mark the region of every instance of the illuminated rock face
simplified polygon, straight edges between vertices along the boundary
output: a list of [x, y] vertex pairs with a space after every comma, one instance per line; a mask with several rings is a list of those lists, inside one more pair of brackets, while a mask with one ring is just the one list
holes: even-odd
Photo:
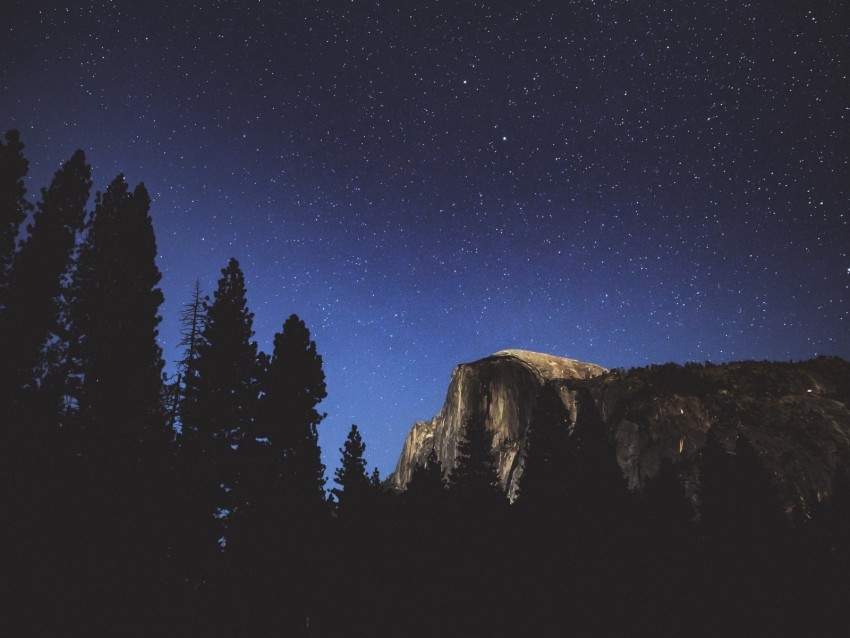
[[692, 492], [699, 479], [699, 460], [707, 430], [712, 427], [728, 450], [733, 451], [737, 435], [745, 434], [777, 480], [789, 505], [829, 494], [831, 476], [837, 466], [850, 463], [850, 363], [831, 356], [798, 363], [743, 362], [714, 366], [668, 364], [629, 371], [609, 371], [593, 364], [526, 351], [506, 350], [472, 363], [459, 365], [453, 372], [443, 409], [430, 421], [416, 423], [407, 437], [391, 484], [403, 490], [417, 464], [422, 463], [433, 448], [448, 473], [454, 466], [457, 446], [467, 418], [482, 418], [493, 435], [493, 451], [505, 491], [513, 498], [522, 469], [525, 435], [540, 388], [546, 383], [556, 388], [568, 413], [570, 427], [584, 414], [593, 413], [594, 420], [604, 423], [615, 446], [618, 461], [632, 489], [639, 489], [656, 474], [663, 458], [678, 464]]
[[[499, 475], [503, 485], [511, 496], [514, 492], [521, 467], [525, 435], [540, 388], [547, 382], [570, 379], [588, 379], [605, 373], [606, 369], [596, 365], [565, 358], [519, 350], [504, 350], [482, 360], [458, 366], [452, 374], [445, 403], [440, 412], [430, 421], [416, 422], [408, 435], [391, 481], [396, 488], [403, 489], [417, 464], [422, 463], [433, 448], [447, 473], [454, 467], [457, 445], [461, 438], [466, 421], [470, 418], [483, 418], [487, 428], [493, 432], [493, 451], [498, 460]], [[574, 403], [569, 392], [563, 392], [562, 397], [567, 405]]]

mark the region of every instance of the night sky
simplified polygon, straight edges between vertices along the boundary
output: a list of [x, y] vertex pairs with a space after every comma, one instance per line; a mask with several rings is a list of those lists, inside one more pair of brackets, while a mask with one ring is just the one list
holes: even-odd
[[329, 415], [319, 430], [326, 464], [333, 466], [351, 422], [363, 431], [369, 462], [389, 473], [412, 421], [431, 418], [441, 407], [452, 367], [508, 347], [541, 351], [615, 367], [668, 362], [808, 358], [822, 353], [850, 357], [850, 17], [845, 1], [535, 2], [170, 2], [152, 1], [56, 2], [16, 0], [4, 3], [0, 40], [0, 129], [19, 128], [31, 163], [30, 200], [77, 147], [86, 151], [99, 190], [120, 172], [150, 189], [164, 296], [161, 339], [170, 372], [178, 356], [178, 316], [197, 278], [208, 295], [231, 255], [244, 267], [257, 339], [264, 351], [291, 312], [305, 320], [325, 361], [329, 396], [321, 406]]

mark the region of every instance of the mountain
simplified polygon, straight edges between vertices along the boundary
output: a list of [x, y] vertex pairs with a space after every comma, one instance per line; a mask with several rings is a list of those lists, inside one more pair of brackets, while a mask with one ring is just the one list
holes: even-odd
[[396, 489], [404, 489], [414, 470], [434, 448], [447, 473], [454, 467], [457, 445], [467, 418], [482, 418], [493, 435], [492, 451], [497, 460], [501, 482], [511, 499], [516, 495], [518, 479], [522, 471], [525, 436], [539, 392], [547, 383], [556, 389], [568, 413], [570, 429], [579, 419], [590, 418], [606, 427], [609, 438], [615, 443], [617, 458], [631, 488], [638, 489], [657, 473], [660, 463], [665, 458], [677, 465], [692, 491], [699, 479], [699, 460], [708, 429], [712, 428], [730, 453], [739, 434], [745, 434], [777, 482], [789, 506], [828, 495], [833, 474], [839, 465], [850, 466], [850, 363], [834, 356], [799, 362], [765, 362], [747, 361], [724, 364], [663, 364], [628, 370], [617, 369], [610, 371], [598, 365], [550, 355], [519, 350], [504, 350], [478, 361], [460, 365], [453, 371], [444, 406], [432, 420], [416, 422], [408, 435], [391, 482]]

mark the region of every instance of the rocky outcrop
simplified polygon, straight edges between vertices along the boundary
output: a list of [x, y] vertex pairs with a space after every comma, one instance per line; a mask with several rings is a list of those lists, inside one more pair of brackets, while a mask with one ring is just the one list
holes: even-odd
[[[404, 489], [416, 465], [423, 462], [432, 449], [436, 450], [438, 458], [447, 472], [454, 468], [457, 446], [468, 418], [482, 418], [486, 426], [493, 434], [493, 451], [497, 459], [500, 478], [509, 495], [513, 493], [521, 467], [525, 435], [540, 389], [546, 382], [589, 379], [604, 374], [607, 370], [598, 365], [539, 353], [517, 350], [505, 350], [478, 361], [458, 366], [452, 374], [445, 402], [439, 413], [430, 421], [416, 422], [408, 435], [391, 482], [397, 489]], [[576, 414], [573, 395], [565, 388], [561, 396], [565, 404], [572, 407], [571, 416]]]
[[722, 365], [668, 364], [625, 371], [608, 371], [597, 365], [550, 355], [507, 349], [479, 361], [458, 366], [452, 375], [444, 407], [432, 420], [415, 423], [407, 438], [391, 483], [402, 490], [416, 467], [434, 448], [447, 473], [454, 467], [457, 446], [468, 418], [482, 418], [493, 435], [493, 451], [505, 491], [513, 498], [521, 472], [526, 431], [541, 387], [548, 383], [557, 389], [568, 415], [570, 428], [585, 410], [600, 418], [615, 445], [618, 462], [633, 489], [639, 489], [656, 474], [664, 458], [676, 463], [693, 488], [699, 480], [699, 457], [708, 429], [712, 427], [730, 452], [739, 434], [746, 434], [783, 491], [789, 505], [828, 495], [832, 475], [839, 464], [850, 464], [850, 363], [831, 356], [797, 363], [743, 362]]

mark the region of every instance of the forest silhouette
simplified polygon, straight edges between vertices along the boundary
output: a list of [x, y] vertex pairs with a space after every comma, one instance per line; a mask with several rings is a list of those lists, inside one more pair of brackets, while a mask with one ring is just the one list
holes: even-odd
[[244, 277], [236, 258], [228, 261], [210, 298], [196, 286], [181, 318], [183, 352], [176, 378], [167, 380], [157, 339], [162, 297], [148, 191], [118, 176], [89, 204], [92, 176], [83, 151], [76, 151], [31, 204], [24, 186], [28, 167], [19, 133], [11, 129], [0, 146], [0, 486], [6, 612], [0, 618], [1, 635], [176, 636], [280, 636], [689, 635], [834, 633], [844, 626], [850, 569], [850, 482], [843, 468], [834, 476], [832, 499], [788, 509], [751, 443], [743, 435], [727, 450], [710, 429], [701, 457], [699, 487], [689, 495], [675, 465], [665, 464], [640, 493], [628, 489], [603, 423], [594, 415], [581, 415], [572, 428], [555, 383], [543, 386], [530, 424], [518, 497], [510, 503], [499, 482], [489, 433], [480, 419], [469, 419], [453, 467], [443, 467], [434, 452], [416, 469], [406, 490], [398, 493], [365, 469], [366, 444], [353, 424], [329, 490], [317, 440], [326, 390], [323, 360], [306, 324], [294, 314], [284, 319], [269, 354], [257, 349]]

